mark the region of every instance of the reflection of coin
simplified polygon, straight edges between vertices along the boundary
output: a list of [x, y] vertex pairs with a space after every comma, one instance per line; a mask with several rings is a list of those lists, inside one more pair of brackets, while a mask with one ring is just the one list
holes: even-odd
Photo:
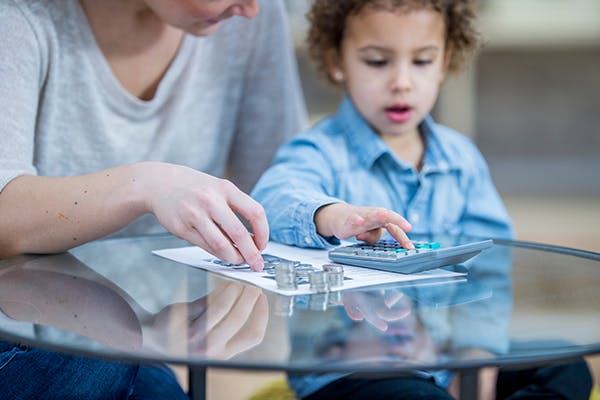
[[294, 312], [294, 304], [295, 300], [294, 296], [283, 296], [281, 295], [276, 298], [274, 310], [274, 314], [278, 316], [292, 316]]
[[321, 293], [311, 294], [309, 300], [308, 307], [310, 310], [321, 311], [326, 311], [328, 307], [328, 299], [329, 293], [327, 292]]
[[329, 305], [336, 306], [343, 305], [342, 291], [335, 291], [329, 293], [329, 299], [328, 303]]

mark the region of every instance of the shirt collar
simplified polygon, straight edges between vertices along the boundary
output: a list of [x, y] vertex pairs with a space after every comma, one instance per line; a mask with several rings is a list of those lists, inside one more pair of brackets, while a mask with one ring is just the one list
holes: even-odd
[[[360, 114], [349, 97], [345, 95], [336, 115], [337, 122], [342, 126], [348, 140], [349, 149], [366, 168], [370, 169], [376, 161], [385, 154], [398, 161], [389, 147], [364, 119]], [[420, 125], [420, 130], [426, 141], [426, 147], [423, 172], [445, 172], [456, 167], [452, 162], [439, 135], [437, 126], [432, 117], [428, 115]], [[402, 167], [408, 168], [404, 163], [400, 162]]]
[[391, 154], [389, 147], [376, 133], [362, 117], [356, 109], [350, 98], [347, 95], [342, 101], [336, 116], [337, 120], [342, 126], [348, 140], [349, 150], [355, 155], [365, 168], [370, 169], [377, 160], [384, 154]]

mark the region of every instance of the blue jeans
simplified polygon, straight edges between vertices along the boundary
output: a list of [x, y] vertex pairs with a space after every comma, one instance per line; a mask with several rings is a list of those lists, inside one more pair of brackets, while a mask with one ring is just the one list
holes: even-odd
[[135, 365], [63, 354], [49, 351], [24, 347], [8, 342], [0, 341], [0, 398], [7, 400], [18, 399], [84, 399], [88, 400], [101, 399], [128, 399], [132, 400], [163, 399], [188, 399], [169, 368], [162, 365]]

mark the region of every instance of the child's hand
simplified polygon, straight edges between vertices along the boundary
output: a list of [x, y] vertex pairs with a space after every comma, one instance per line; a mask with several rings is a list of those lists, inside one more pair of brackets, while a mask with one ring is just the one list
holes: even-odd
[[384, 233], [384, 229], [388, 231], [404, 248], [410, 249], [414, 249], [413, 244], [407, 236], [405, 232], [411, 231], [412, 227], [409, 222], [400, 215], [390, 210], [376, 207], [359, 207], [344, 203], [335, 203], [320, 208], [316, 213], [314, 218], [318, 233], [324, 237], [329, 237], [334, 236], [340, 239], [346, 239], [354, 236], [358, 239], [366, 242], [373, 243], [380, 239]]

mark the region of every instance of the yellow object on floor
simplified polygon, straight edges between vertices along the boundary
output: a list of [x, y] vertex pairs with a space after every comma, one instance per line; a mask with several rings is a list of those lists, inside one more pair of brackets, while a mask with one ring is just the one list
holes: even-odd
[[[296, 400], [293, 391], [289, 388], [285, 379], [279, 379], [270, 383], [253, 394], [248, 400]], [[590, 395], [590, 400], [600, 400], [600, 387], [595, 385]]]
[[268, 384], [250, 396], [248, 400], [296, 400], [294, 393], [289, 387], [286, 380], [282, 378], [283, 379], [278, 379]]

